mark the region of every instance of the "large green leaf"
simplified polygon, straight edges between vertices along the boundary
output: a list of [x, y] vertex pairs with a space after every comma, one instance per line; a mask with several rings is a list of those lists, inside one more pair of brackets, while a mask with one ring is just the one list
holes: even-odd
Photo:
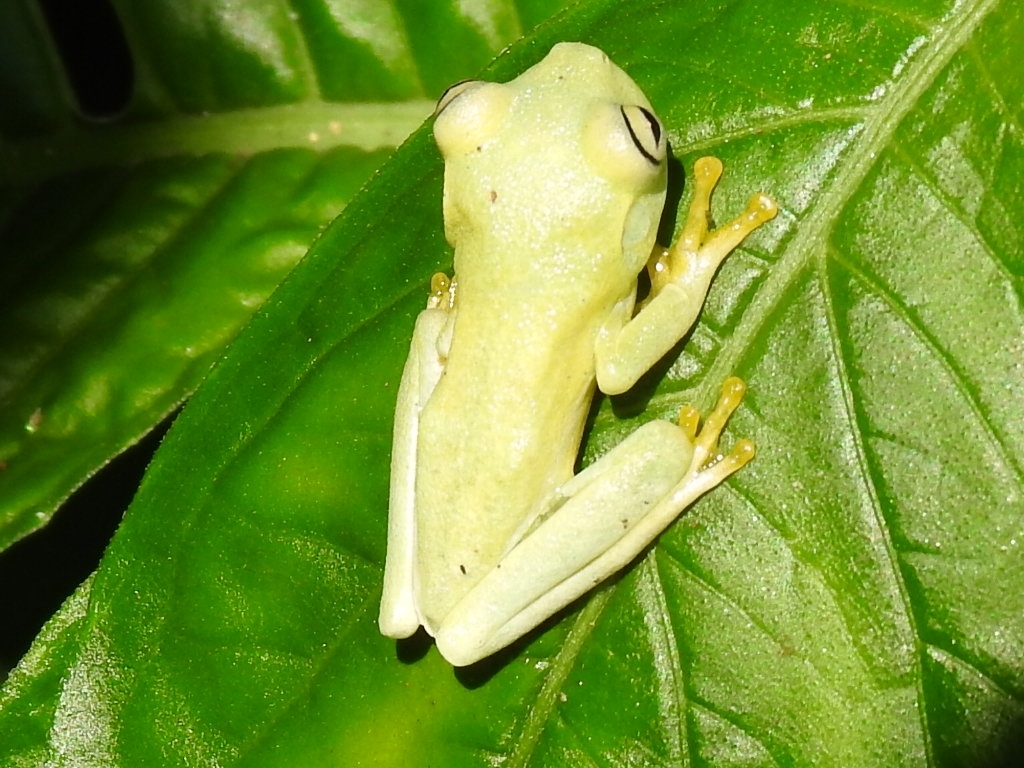
[[727, 177], [714, 204], [722, 220], [759, 187], [778, 198], [783, 213], [726, 262], [696, 333], [661, 377], [630, 399], [601, 405], [590, 436], [587, 455], [599, 453], [646, 418], [673, 415], [685, 401], [707, 406], [727, 372], [746, 378], [751, 391], [728, 431], [758, 443], [758, 460], [698, 504], [625, 574], [505, 653], [469, 670], [453, 671], [425, 641], [394, 643], [377, 635], [375, 623], [383, 559], [390, 414], [414, 314], [423, 303], [428, 275], [451, 260], [440, 234], [440, 162], [425, 131], [416, 135], [352, 203], [239, 338], [176, 422], [99, 569], [48, 626], [5, 688], [0, 715], [0, 751], [11, 764], [136, 765], [985, 765], [1024, 721], [1024, 492], [1024, 346], [1021, 113], [1024, 67], [1013, 43], [1024, 35], [1024, 9], [998, 0], [890, 2], [829, 7], [778, 1], [668, 4], [609, 0], [587, 4], [541, 29], [491, 69], [504, 80], [540, 58], [557, 39], [581, 39], [601, 46], [641, 84], [659, 111], [683, 166], [712, 151], [725, 160]]
[[450, 82], [474, 73], [525, 28], [563, 4], [558, 0], [530, 3], [521, 11], [511, 2], [464, 9], [369, 2], [305, 3], [294, 9], [260, 2], [114, 2], [113, 30], [121, 29], [134, 67], [134, 96], [122, 113], [100, 123], [85, 120], [71, 87], [88, 68], [101, 71], [95, 23], [77, 32], [82, 59], [60, 62], [35, 0], [13, 0], [0, 9], [0, 257], [0, 550], [44, 523], [63, 499], [99, 467], [162, 419], [190, 393], [238, 330], [377, 166], [430, 112], [437, 94]]

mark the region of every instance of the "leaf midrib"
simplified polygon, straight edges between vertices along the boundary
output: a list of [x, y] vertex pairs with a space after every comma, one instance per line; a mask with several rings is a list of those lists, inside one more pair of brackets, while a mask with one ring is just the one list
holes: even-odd
[[917, 104], [922, 95], [987, 15], [998, 5], [998, 0], [977, 0], [957, 7], [934, 27], [931, 44], [918, 47], [919, 58], [908, 61], [901, 73], [890, 82], [887, 94], [870, 106], [857, 110], [862, 118], [862, 129], [838, 164], [838, 170], [831, 184], [825, 188], [795, 228], [795, 234], [785, 247], [728, 340], [713, 361], [703, 379], [704, 399], [711, 398], [713, 385], [735, 370], [780, 303], [784, 301], [809, 262], [816, 259], [819, 273], [824, 270], [824, 249], [819, 246], [825, 243], [838, 216], [876, 166], [876, 162], [906, 116]]
[[126, 165], [159, 158], [224, 153], [250, 155], [282, 148], [305, 148], [323, 152], [343, 145], [367, 152], [397, 147], [431, 114], [435, 102], [423, 98], [397, 102], [340, 103], [316, 102], [236, 110], [203, 116], [179, 116], [156, 121], [126, 124], [95, 130], [78, 130], [0, 145], [0, 167], [7, 185], [24, 185], [84, 169]]
[[[813, 261], [819, 282], [826, 284], [826, 244], [837, 217], [874, 169], [899, 126], [985, 18], [998, 4], [998, 0], [978, 0], [957, 6], [933, 27], [930, 43], [908, 52], [919, 56], [903, 63], [903, 67], [887, 84], [887, 93], [871, 106], [864, 109], [860, 132], [838, 164], [838, 170], [831, 184], [822, 191], [798, 226], [792, 240], [787, 244], [731, 336], [711, 364], [701, 386], [706, 388], [734, 370], [808, 265]], [[904, 606], [903, 614], [913, 635], [919, 637], [910, 598], [898, 564], [898, 555], [885, 525], [874, 484], [868, 471], [864, 447], [858, 439], [859, 462], [893, 578]], [[919, 670], [917, 688], [922, 734], [930, 763], [934, 763], [934, 749], [927, 724], [928, 710]], [[856, 423], [847, 377], [840, 376], [851, 429]], [[835, 353], [838, 366], [843, 366], [837, 340]], [[835, 320], [830, 317], [830, 329], [835, 340]]]
[[[998, 0], [979, 0], [960, 4], [933, 26], [929, 42], [907, 52], [908, 57], [887, 83], [887, 93], [871, 104], [811, 110], [784, 116], [774, 116], [741, 129], [736, 137], [766, 131], [766, 121], [773, 128], [792, 123], [805, 123], [814, 118], [852, 118], [850, 126], [861, 129], [839, 161], [836, 174], [799, 221], [793, 238], [787, 243], [731, 335], [712, 362], [698, 388], [708, 390], [686, 396], [709, 399], [711, 388], [735, 369], [809, 264], [813, 262], [820, 281], [825, 282], [827, 243], [833, 224], [876, 165], [898, 128], [920, 99], [989, 13], [998, 5]], [[877, 496], [869, 474], [862, 445], [860, 463], [894, 579], [901, 594], [905, 617], [913, 634], [919, 637], [909, 596], [901, 576], [894, 544], [887, 535]], [[926, 720], [927, 710], [919, 673], [917, 689], [922, 732], [931, 763], [935, 760]], [[595, 620], [609, 599], [590, 600], [585, 611]], [[844, 387], [844, 399], [850, 414], [850, 425], [856, 424], [852, 414], [852, 394]], [[654, 400], [669, 399], [674, 403], [682, 393], [660, 395]], [[701, 151], [704, 141], [685, 147], [688, 152]], [[717, 134], [707, 147], [719, 145], [725, 137]]]

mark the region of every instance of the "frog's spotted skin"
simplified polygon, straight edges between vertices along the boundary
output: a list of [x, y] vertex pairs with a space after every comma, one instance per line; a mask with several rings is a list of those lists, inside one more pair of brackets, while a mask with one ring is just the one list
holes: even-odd
[[[757, 194], [742, 217], [713, 232], [707, 232], [709, 197], [721, 173], [721, 162], [705, 157], [696, 165], [694, 198], [679, 241], [670, 249], [653, 249], [666, 189], [666, 142], [663, 128], [641, 90], [599, 50], [576, 42], [556, 45], [544, 60], [507, 84], [468, 81], [449, 88], [438, 103], [434, 134], [445, 160], [443, 211], [447, 238], [455, 250], [454, 277], [434, 276], [426, 308], [417, 321], [396, 408], [387, 560], [379, 626], [387, 637], [408, 637], [421, 625], [436, 638], [441, 654], [454, 665], [470, 664], [504, 647], [632, 560], [691, 503], [749, 461], [755, 451], [750, 441], [739, 441], [728, 456], [718, 456], [717, 440], [725, 422], [742, 398], [743, 382], [731, 378], [702, 430], [695, 409], [684, 409], [678, 424], [658, 420], [644, 425], [598, 461], [574, 477], [573, 470], [595, 385], [608, 394], [625, 391], [681, 338], [696, 320], [716, 269], [745, 236], [776, 213], [773, 201]], [[651, 274], [652, 296], [635, 312], [636, 277], [646, 264]]]

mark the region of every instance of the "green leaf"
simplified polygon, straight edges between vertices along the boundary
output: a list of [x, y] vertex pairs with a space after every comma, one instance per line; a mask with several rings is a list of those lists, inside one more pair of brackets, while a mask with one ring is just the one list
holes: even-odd
[[99, 124], [82, 117], [89, 96], [73, 90], [106, 46], [94, 23], [60, 54], [82, 48], [86, 62], [61, 61], [34, 1], [6, 3], [0, 13], [1, 96], [5, 107], [0, 118], [0, 238], [5, 274], [0, 284], [0, 550], [45, 523], [63, 500], [91, 474], [175, 409], [196, 386], [231, 339], [383, 159], [427, 116], [445, 85], [475, 72], [522, 29], [514, 4], [465, 11], [438, 6], [424, 20], [418, 8], [355, 1], [299, 8], [257, 3], [116, 2], [108, 26], [132, 56], [135, 96], [122, 112]]
[[587, 456], [601, 452], [645, 418], [673, 416], [683, 402], [707, 407], [727, 373], [742, 375], [751, 390], [727, 432], [758, 443], [758, 460], [696, 505], [633, 567], [509, 650], [474, 668], [453, 671], [426, 641], [387, 641], [375, 631], [384, 546], [391, 410], [414, 315], [423, 304], [429, 273], [449, 265], [440, 219], [441, 166], [426, 130], [418, 132], [347, 209], [248, 326], [176, 421], [94, 578], [53, 619], [0, 697], [0, 754], [14, 765], [416, 765], [647, 765], [942, 766], [990, 764], [1024, 721], [1024, 493], [1022, 489], [1024, 362], [1021, 111], [1024, 67], [1013, 43], [1024, 35], [1024, 10], [999, 0], [825, 6], [776, 1], [668, 4], [611, 0], [588, 3], [548, 24], [496, 63], [489, 74], [505, 80], [535, 61], [559, 38], [598, 44], [638, 81], [659, 111], [683, 167], [703, 153], [722, 156], [727, 172], [714, 206], [723, 221], [759, 187], [779, 200], [783, 212], [725, 263], [696, 332], [664, 372], [631, 399], [603, 403], [588, 439]]

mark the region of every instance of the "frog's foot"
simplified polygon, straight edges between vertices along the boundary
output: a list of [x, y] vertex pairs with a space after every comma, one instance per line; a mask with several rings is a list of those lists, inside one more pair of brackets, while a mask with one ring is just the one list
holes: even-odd
[[432, 275], [427, 304], [427, 309], [435, 309], [452, 310], [456, 307], [457, 285], [457, 279], [449, 277], [441, 271]]
[[738, 246], [741, 241], [762, 224], [773, 218], [777, 213], [777, 204], [763, 192], [755, 194], [742, 214], [727, 224], [709, 232], [708, 223], [711, 210], [710, 197], [723, 172], [722, 162], [716, 157], [703, 157], [696, 161], [693, 175], [694, 193], [680, 237], [672, 247], [667, 249], [656, 249], [648, 265], [653, 294], [660, 292], [666, 285], [674, 283], [698, 290], [703, 296], [714, 274], [727, 255]]
[[684, 406], [680, 411], [679, 424], [694, 445], [692, 460], [681, 487], [695, 498], [718, 485], [753, 459], [756, 451], [753, 442], [747, 439], [739, 439], [728, 454], [723, 455], [718, 452], [718, 441], [728, 419], [739, 405], [746, 390], [744, 382], [737, 377], [730, 377], [724, 382], [718, 402], [701, 427], [699, 410], [691, 406]]

